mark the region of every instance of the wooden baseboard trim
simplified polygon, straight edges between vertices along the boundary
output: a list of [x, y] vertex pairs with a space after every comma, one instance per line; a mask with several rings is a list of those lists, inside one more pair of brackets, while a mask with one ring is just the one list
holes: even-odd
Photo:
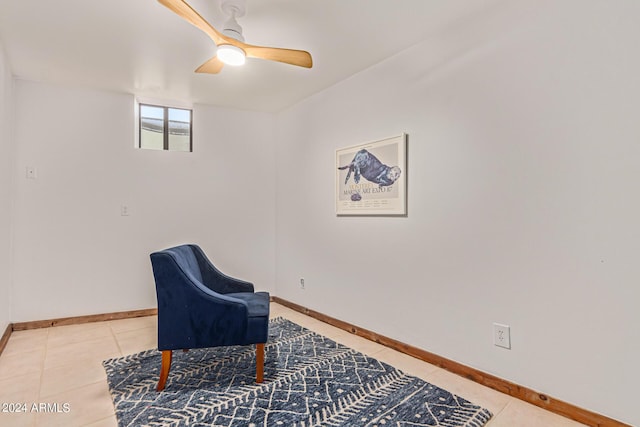
[[[542, 408], [549, 411], [593, 427], [632, 427], [632, 426], [554, 398], [526, 387], [511, 382], [424, 350], [324, 314], [273, 295], [270, 300], [336, 327], [424, 361], [488, 387]], [[78, 324], [150, 316], [157, 314], [157, 309], [144, 309], [138, 310], [91, 315], [69, 317], [46, 320], [12, 323], [8, 325], [0, 340], [0, 353], [1, 355], [8, 342], [12, 332], [57, 326]]]
[[79, 324], [132, 318], [149, 316], [157, 314], [157, 309], [140, 309], [142, 310], [137, 310], [90, 315], [69, 317], [45, 320], [22, 322], [14, 323], [12, 327], [12, 331], [20, 331], [58, 326]]
[[1, 338], [0, 339], [0, 355], [2, 354], [9, 340], [11, 334], [13, 330], [13, 324], [9, 323], [6, 328]]
[[278, 297], [272, 297], [272, 301], [351, 333], [370, 340], [421, 360], [513, 397], [537, 406], [549, 411], [593, 427], [630, 427], [632, 426], [554, 398], [547, 395], [459, 363], [427, 351], [340, 320]]

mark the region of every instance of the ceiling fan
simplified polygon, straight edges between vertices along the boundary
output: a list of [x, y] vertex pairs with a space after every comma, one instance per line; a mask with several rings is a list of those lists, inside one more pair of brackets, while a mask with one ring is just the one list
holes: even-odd
[[183, 0], [157, 0], [163, 5], [187, 21], [207, 34], [213, 41], [217, 47], [217, 53], [194, 71], [201, 73], [218, 74], [225, 64], [232, 65], [243, 65], [246, 57], [270, 60], [307, 68], [312, 68], [312, 58], [308, 51], [258, 46], [246, 44], [242, 35], [242, 29], [235, 19], [245, 14], [245, 0], [221, 0], [221, 8], [228, 18], [224, 25], [224, 29], [221, 33], [212, 26], [188, 4]]

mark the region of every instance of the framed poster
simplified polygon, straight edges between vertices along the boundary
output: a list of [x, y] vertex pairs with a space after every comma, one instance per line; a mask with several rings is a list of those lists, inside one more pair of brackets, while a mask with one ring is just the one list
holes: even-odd
[[336, 215], [406, 215], [407, 211], [406, 198], [406, 185], [407, 181], [406, 134], [401, 135], [352, 147], [336, 150]]

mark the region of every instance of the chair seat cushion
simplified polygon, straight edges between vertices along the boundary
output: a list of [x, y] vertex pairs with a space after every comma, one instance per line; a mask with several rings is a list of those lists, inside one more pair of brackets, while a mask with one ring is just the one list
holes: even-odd
[[267, 316], [268, 318], [269, 312], [270, 296], [268, 292], [241, 292], [237, 293], [231, 293], [223, 294], [226, 296], [236, 298], [246, 302], [248, 306], [248, 317], [262, 317]]

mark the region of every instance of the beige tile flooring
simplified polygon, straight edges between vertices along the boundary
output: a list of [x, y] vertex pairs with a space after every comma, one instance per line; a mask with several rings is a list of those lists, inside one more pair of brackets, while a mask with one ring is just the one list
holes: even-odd
[[[27, 413], [12, 413], [0, 412], [0, 426], [72, 426], [116, 427], [117, 423], [106, 380], [106, 375], [101, 363], [104, 359], [121, 356], [153, 348], [156, 344], [156, 316], [14, 332], [0, 358], [0, 404], [26, 403]], [[482, 386], [429, 364], [341, 330], [273, 302], [271, 309], [272, 317], [282, 316], [310, 329], [459, 395], [492, 411], [494, 415], [487, 427], [569, 427], [582, 425]], [[49, 404], [49, 408], [41, 412], [32, 410], [32, 404]]]

